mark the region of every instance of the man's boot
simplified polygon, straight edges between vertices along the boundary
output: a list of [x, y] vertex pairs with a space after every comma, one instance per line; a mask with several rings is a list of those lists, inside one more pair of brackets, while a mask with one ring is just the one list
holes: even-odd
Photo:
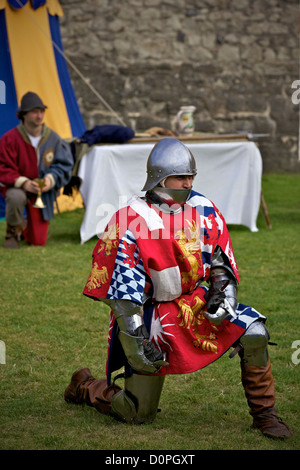
[[270, 359], [269, 359], [266, 367], [249, 366], [241, 360], [241, 372], [242, 382], [247, 400], [250, 410], [250, 414], [253, 418], [253, 427], [259, 429], [265, 436], [273, 438], [284, 439], [292, 436], [292, 433], [286, 424], [278, 417], [275, 405], [275, 389], [273, 376], [271, 370], [271, 366]]
[[100, 413], [107, 414], [111, 414], [111, 399], [113, 395], [121, 390], [121, 388], [114, 384], [108, 386], [106, 378], [98, 380], [94, 378], [88, 368], [84, 368], [75, 372], [72, 376], [71, 381], [64, 393], [64, 397], [65, 401], [75, 404], [85, 404], [96, 408]]
[[18, 249], [19, 248], [19, 244], [18, 243], [21, 239], [23, 229], [21, 225], [16, 226], [12, 226], [7, 224], [6, 234], [5, 241], [3, 245], [4, 248], [14, 249]]

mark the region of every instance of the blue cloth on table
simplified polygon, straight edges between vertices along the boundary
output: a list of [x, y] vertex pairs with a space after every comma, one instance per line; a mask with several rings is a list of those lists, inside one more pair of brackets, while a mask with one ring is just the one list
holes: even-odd
[[91, 146], [97, 143], [123, 143], [133, 138], [134, 136], [134, 131], [130, 127], [115, 125], [98, 125], [92, 129], [87, 131], [82, 135], [80, 139], [82, 143], [86, 143]]

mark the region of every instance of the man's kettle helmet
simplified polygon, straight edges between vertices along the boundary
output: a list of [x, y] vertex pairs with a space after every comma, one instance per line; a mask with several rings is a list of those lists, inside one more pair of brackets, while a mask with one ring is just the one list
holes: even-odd
[[158, 185], [161, 181], [170, 176], [181, 175], [186, 175], [195, 176], [197, 172], [196, 165], [194, 157], [188, 148], [180, 141], [174, 138], [164, 138], [157, 143], [152, 150], [148, 158], [147, 165], [147, 179], [142, 191], [149, 191]]

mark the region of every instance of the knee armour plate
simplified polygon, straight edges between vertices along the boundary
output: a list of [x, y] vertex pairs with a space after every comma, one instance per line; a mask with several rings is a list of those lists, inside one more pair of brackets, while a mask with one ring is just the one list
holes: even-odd
[[261, 366], [266, 366], [268, 361], [268, 351], [267, 347], [270, 336], [266, 327], [263, 322], [258, 321], [254, 321], [249, 327], [241, 338], [239, 342], [242, 348], [240, 355], [242, 359], [242, 361], [248, 365], [260, 367]]

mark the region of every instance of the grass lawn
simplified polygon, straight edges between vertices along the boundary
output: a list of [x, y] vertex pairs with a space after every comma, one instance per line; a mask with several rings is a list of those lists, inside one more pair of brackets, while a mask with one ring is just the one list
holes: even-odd
[[[193, 374], [167, 377], [160, 404], [161, 411], [152, 425], [133, 426], [120, 423], [107, 416], [101, 415], [93, 408], [72, 405], [64, 402], [63, 394], [73, 372], [80, 367], [88, 367], [96, 378], [104, 377], [108, 326], [108, 308], [83, 296], [82, 291], [88, 277], [91, 265], [91, 255], [96, 239], [80, 244], [79, 231], [83, 216], [83, 209], [57, 214], [50, 223], [49, 239], [45, 247], [31, 247], [24, 244], [19, 250], [5, 250], [0, 246], [1, 306], [0, 338], [6, 345], [6, 364], [0, 364], [0, 450], [169, 450], [299, 450], [300, 446], [300, 362], [300, 281], [300, 175], [263, 175], [263, 188], [273, 229], [268, 229], [262, 210], [258, 216], [258, 233], [252, 233], [245, 227], [229, 226], [240, 274], [239, 301], [254, 307], [267, 316], [271, 340], [278, 345], [269, 347], [275, 381], [278, 413], [291, 428], [295, 436], [286, 441], [271, 440], [251, 428], [251, 420], [241, 384], [238, 358], [229, 359], [227, 354], [210, 366]], [[5, 237], [5, 221], [0, 221], [0, 245]]]

